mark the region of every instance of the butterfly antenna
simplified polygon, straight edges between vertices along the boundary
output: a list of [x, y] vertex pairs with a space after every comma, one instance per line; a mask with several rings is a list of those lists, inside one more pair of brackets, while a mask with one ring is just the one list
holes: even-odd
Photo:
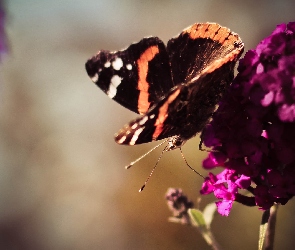
[[[162, 151], [155, 165], [151, 171], [149, 175], [144, 183], [144, 184], [139, 190], [139, 192], [142, 192], [146, 185], [149, 180], [153, 174], [153, 173], [155, 170], [157, 166], [163, 155], [163, 153], [167, 151], [166, 148], [167, 150], [167, 145]], [[167, 140], [162, 143], [160, 145], [167, 141]]]
[[204, 179], [205, 179], [205, 177], [193, 168], [189, 165], [185, 157], [184, 156], [183, 152], [181, 147], [178, 149], [180, 149], [181, 155], [187, 166], [194, 172]]
[[168, 141], [166, 140], [164, 140], [164, 141], [157, 145], [146, 153], [138, 158], [134, 161], [129, 164], [130, 165], [125, 166], [125, 169], [129, 169], [130, 168], [136, 163], [142, 159], [153, 151], [160, 146], [166, 142]]

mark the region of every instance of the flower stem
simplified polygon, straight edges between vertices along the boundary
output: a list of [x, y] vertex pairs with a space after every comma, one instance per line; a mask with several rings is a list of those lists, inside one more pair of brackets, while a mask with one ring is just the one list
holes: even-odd
[[211, 231], [212, 230], [209, 230], [204, 233], [202, 233], [202, 235], [205, 240], [209, 246], [212, 246], [210, 247], [214, 250], [221, 250], [221, 247], [216, 240], [213, 235]]
[[272, 250], [274, 249], [274, 245], [275, 231], [276, 221], [277, 213], [279, 205], [277, 204], [276, 204], [271, 207], [270, 212], [268, 223], [268, 225], [265, 238], [265, 245], [264, 250]]

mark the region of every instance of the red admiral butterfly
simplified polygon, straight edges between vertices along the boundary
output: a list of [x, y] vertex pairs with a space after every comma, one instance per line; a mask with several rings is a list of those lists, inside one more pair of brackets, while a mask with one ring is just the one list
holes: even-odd
[[170, 137], [166, 151], [180, 147], [188, 140], [200, 132], [207, 123], [215, 109], [216, 104], [233, 79], [233, 72], [236, 63], [243, 51], [244, 45], [238, 35], [227, 28], [215, 23], [197, 23], [185, 29], [178, 37], [169, 40], [167, 46], [157, 37], [144, 38], [140, 42], [130, 45], [127, 49], [115, 52], [101, 50], [93, 57], [87, 61], [86, 66], [87, 73], [95, 84], [99, 87], [111, 98], [123, 106], [141, 115], [140, 117], [132, 121], [118, 132], [115, 136], [115, 141], [120, 144], [131, 145], [145, 143]]

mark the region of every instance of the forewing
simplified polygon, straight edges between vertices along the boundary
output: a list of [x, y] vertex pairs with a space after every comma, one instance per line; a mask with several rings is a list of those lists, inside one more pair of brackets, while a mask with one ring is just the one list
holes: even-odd
[[100, 88], [111, 98], [123, 106], [137, 113], [142, 114], [146, 113], [148, 109], [169, 91], [174, 85], [172, 81], [171, 70], [168, 56], [165, 45], [159, 38], [155, 37], [143, 38], [140, 42], [133, 44], [124, 50], [113, 52], [103, 50], [98, 52], [97, 54], [86, 62], [86, 69], [89, 76], [96, 85]]

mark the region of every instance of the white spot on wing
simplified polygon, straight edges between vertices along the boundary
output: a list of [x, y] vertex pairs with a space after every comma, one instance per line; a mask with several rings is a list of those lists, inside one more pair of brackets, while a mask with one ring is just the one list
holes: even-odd
[[109, 68], [111, 64], [108, 60], [104, 65], [104, 67]]
[[134, 132], [133, 137], [132, 136], [130, 143], [129, 141], [129, 145], [134, 145], [136, 141], [138, 138], [138, 137], [144, 129], [144, 127], [140, 128]]
[[118, 139], [118, 143], [121, 144], [126, 140], [126, 136], [123, 136], [119, 141]]
[[91, 80], [95, 83], [98, 81], [99, 77], [98, 73], [96, 73], [92, 78], [91, 76]]
[[153, 119], [155, 116], [155, 114], [151, 114], [153, 115], [150, 115], [150, 119]]
[[134, 130], [138, 125], [137, 123], [136, 123], [132, 125], [131, 128], [132, 129]]
[[117, 57], [112, 63], [112, 67], [116, 70], [120, 70], [123, 65], [123, 62], [121, 58]]
[[148, 119], [148, 118], [149, 117], [145, 116], [140, 120], [139, 125], [141, 125], [145, 124]]
[[110, 98], [114, 98], [116, 95], [117, 91], [117, 87], [120, 85], [122, 78], [117, 75], [114, 75], [111, 79], [110, 85], [108, 91], [107, 90], [107, 94]]
[[129, 71], [130, 70], [132, 69], [132, 65], [131, 64], [127, 64], [126, 67]]

